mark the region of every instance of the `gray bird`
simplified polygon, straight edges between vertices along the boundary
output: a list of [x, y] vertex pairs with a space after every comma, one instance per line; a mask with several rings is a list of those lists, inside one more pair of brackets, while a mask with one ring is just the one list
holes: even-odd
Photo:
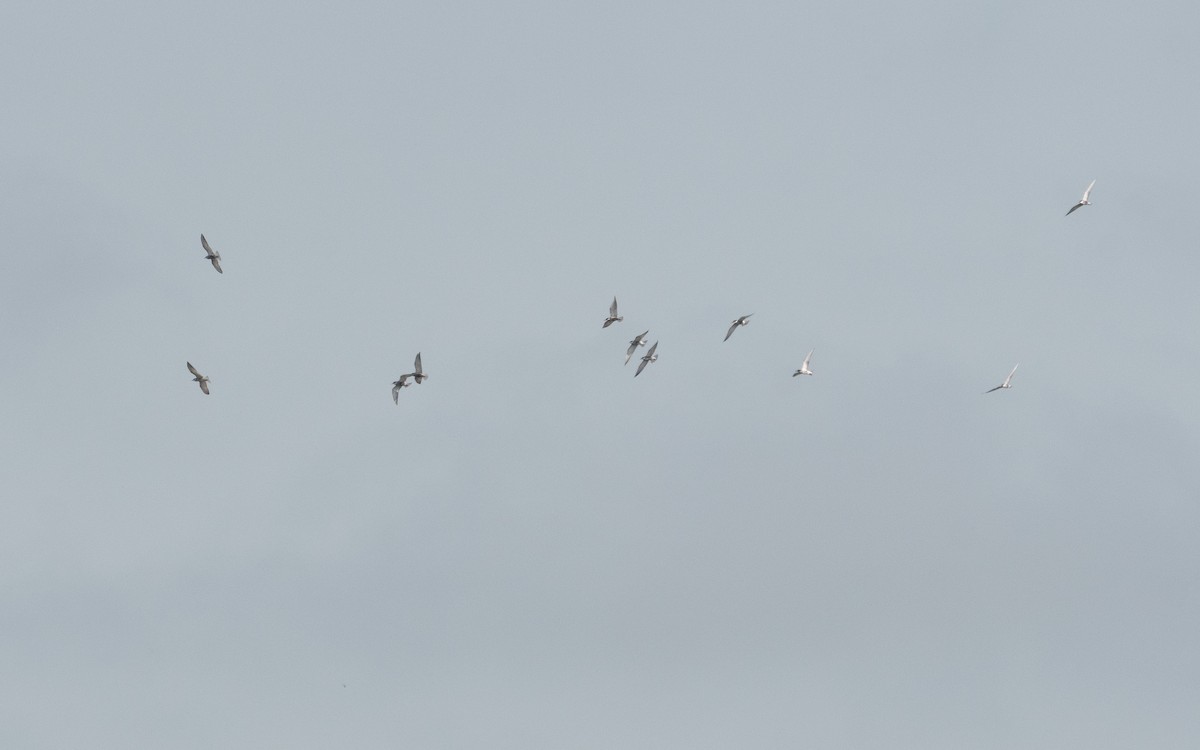
[[641, 361], [635, 373], [635, 377], [640, 374], [649, 363], [656, 362], [658, 358], [656, 351], [658, 343], [657, 340], [649, 349], [647, 353], [641, 358]]
[[810, 360], [814, 350], [810, 350], [803, 362], [801, 368], [794, 372], [793, 377], [801, 375], [811, 375], [815, 374], [809, 369]]
[[984, 392], [985, 394], [993, 392], [998, 390], [1011, 388], [1011, 380], [1016, 371], [1019, 366], [1019, 362], [1009, 374], [1001, 385], [995, 387]]
[[627, 351], [627, 357], [625, 363], [627, 365], [632, 357], [638, 346], [645, 346], [646, 344], [645, 339], [648, 334], [648, 330], [647, 330], [630, 341]]
[[213, 266], [218, 272], [223, 274], [223, 271], [220, 265], [220, 253], [212, 249], [202, 233], [201, 238], [202, 247], [206, 253], [206, 259], [210, 260]]
[[423, 372], [422, 366], [421, 355], [419, 352], [416, 356], [414, 364], [414, 371], [411, 375], [417, 384], [421, 384], [423, 380], [428, 378], [429, 376]]
[[608, 328], [612, 323], [623, 321], [623, 317], [618, 316], [618, 312], [617, 299], [614, 297], [612, 304], [611, 303], [609, 314], [603, 323], [602, 328]]
[[412, 374], [403, 374], [398, 381], [393, 382], [392, 394], [394, 402], [398, 405], [398, 394], [400, 389], [411, 386], [411, 383], [407, 382], [411, 375]]
[[726, 334], [724, 341], [727, 341], [735, 330], [740, 326], [745, 326], [749, 324], [749, 319], [753, 314], [742, 316], [732, 322], [732, 323]]
[[1091, 205], [1090, 201], [1088, 199], [1091, 191], [1096, 181], [1095, 178], [1085, 190], [1080, 201], [1069, 210], [1066, 215], [1068, 216], [1073, 212], [1082, 206]]
[[209, 395], [209, 378], [203, 375], [193, 366], [187, 361], [187, 368], [194, 376], [193, 381], [199, 383], [199, 387], [205, 395]]

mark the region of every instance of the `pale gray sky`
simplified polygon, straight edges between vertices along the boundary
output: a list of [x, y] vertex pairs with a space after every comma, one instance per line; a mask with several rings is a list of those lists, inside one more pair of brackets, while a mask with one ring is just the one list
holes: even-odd
[[[1193, 748], [1200, 742], [1200, 508], [1196, 223], [1189, 199], [1200, 156], [1195, 3], [545, 3], [344, 4], [319, 8], [217, 1], [183, 9], [148, 2], [12, 4], [0, 10], [1, 215], [7, 246], [0, 282], [0, 745], [16, 748], [878, 748], [887, 750]], [[648, 327], [661, 359], [634, 381], [625, 342]], [[420, 350], [431, 379], [391, 402], [390, 386]], [[224, 276], [203, 260], [200, 232], [223, 254]], [[205, 398], [184, 368], [189, 360], [213, 380]], [[1094, 205], [1063, 217], [1092, 178]], [[626, 321], [600, 329], [613, 294]], [[721, 342], [731, 319], [753, 312], [753, 323]], [[982, 396], [1020, 362], [1011, 390]], [[814, 378], [790, 377], [812, 347]]]

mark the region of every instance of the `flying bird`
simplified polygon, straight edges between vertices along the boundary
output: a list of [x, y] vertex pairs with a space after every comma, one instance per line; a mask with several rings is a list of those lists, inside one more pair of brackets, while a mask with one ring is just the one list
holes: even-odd
[[603, 323], [602, 328], [608, 328], [612, 323], [623, 321], [623, 317], [618, 316], [618, 307], [616, 298], [614, 297], [613, 301], [610, 307], [609, 314]]
[[647, 330], [630, 341], [627, 351], [627, 357], [625, 363], [627, 365], [632, 357], [638, 346], [645, 346], [646, 344], [645, 339], [648, 334], [648, 330]]
[[210, 260], [213, 266], [218, 272], [223, 274], [223, 271], [220, 265], [220, 253], [212, 249], [203, 234], [201, 234], [201, 239], [202, 247], [206, 253], [206, 259]]
[[734, 321], [732, 323], [723, 341], [727, 341], [735, 330], [740, 326], [746, 326], [749, 322], [749, 318], [754, 314], [748, 314], [740, 317]]
[[1090, 193], [1096, 181], [1095, 178], [1085, 190], [1080, 201], [1072, 207], [1069, 210], [1066, 215], [1068, 216], [1073, 212], [1082, 206], [1091, 205], [1089, 198]]
[[203, 375], [193, 366], [187, 361], [187, 368], [194, 376], [193, 381], [199, 383], [199, 387], [205, 395], [209, 395], [209, 378]]
[[393, 383], [392, 393], [394, 402], [398, 405], [398, 394], [400, 389], [411, 386], [412, 384], [406, 381], [413, 375], [409, 374], [402, 374], [399, 380], [394, 382]]
[[419, 352], [416, 356], [414, 364], [414, 371], [411, 375], [417, 384], [421, 384], [423, 380], [428, 378], [429, 376], [423, 372], [421, 359], [421, 355]]
[[801, 368], [794, 372], [793, 377], [801, 375], [811, 375], [815, 374], [809, 369], [810, 360], [814, 350], [810, 350], [810, 351], [803, 361]]
[[1008, 375], [1002, 384], [984, 392], [986, 394], [998, 390], [1011, 388], [1011, 380], [1019, 365], [1018, 363]]
[[635, 373], [635, 377], [640, 374], [649, 363], [656, 362], [658, 358], [656, 351], [658, 343], [657, 340], [649, 349], [647, 353], [641, 358], [641, 361]]

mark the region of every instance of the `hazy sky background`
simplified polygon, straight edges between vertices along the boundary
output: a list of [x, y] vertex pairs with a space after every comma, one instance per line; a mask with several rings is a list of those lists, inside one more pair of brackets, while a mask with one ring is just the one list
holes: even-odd
[[[179, 8], [159, 3], [9, 3], [0, 10], [1, 218], [7, 247], [0, 276], [0, 745], [15, 748], [912, 748], [1195, 748], [1200, 742], [1200, 494], [1195, 179], [1198, 157], [1196, 3], [356, 3], [323, 7], [219, 1]], [[627, 340], [648, 328], [661, 358], [637, 379], [623, 363]], [[421, 351], [430, 379], [391, 402], [390, 385]], [[221, 276], [202, 258], [201, 231], [224, 256]], [[209, 398], [189, 378], [187, 360], [213, 379]], [[1063, 217], [1094, 177], [1093, 205]], [[613, 294], [626, 321], [600, 329]], [[729, 321], [749, 312], [753, 323], [722, 343]], [[982, 396], [1020, 362], [1011, 390]], [[812, 347], [814, 378], [790, 377]]]

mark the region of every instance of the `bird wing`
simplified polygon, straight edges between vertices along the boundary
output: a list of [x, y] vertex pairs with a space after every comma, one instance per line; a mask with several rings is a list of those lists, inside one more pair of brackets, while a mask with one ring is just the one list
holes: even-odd
[[1073, 212], [1084, 205], [1082, 202], [1076, 204], [1068, 211], [1066, 215], [1068, 216]]
[[394, 403], [398, 405], [398, 395], [400, 388], [399, 383], [393, 384], [392, 393]]
[[1089, 196], [1092, 189], [1095, 184], [1096, 180], [1094, 179], [1085, 190], [1080, 203], [1088, 201]]
[[199, 383], [200, 388], [205, 395], [210, 395], [209, 386], [207, 379], [201, 379]]
[[741, 318], [733, 322], [728, 330], [724, 340], [726, 342], [741, 323]]
[[804, 369], [808, 369], [812, 355], [815, 350], [811, 350], [806, 356], [803, 362], [802, 367]]
[[635, 377], [639, 375], [644, 370], [650, 360], [647, 357], [643, 357], [637, 368], [635, 373]]
[[201, 240], [202, 246], [206, 253], [207, 254], [212, 255], [216, 254], [212, 250], [204, 235], [201, 233]]
[[656, 341], [650, 348], [647, 353], [645, 357], [653, 358], [655, 354], [657, 348], [658, 342]]
[[211, 257], [211, 262], [213, 266], [218, 272], [223, 274], [223, 271], [220, 265], [218, 256]]
[[1009, 384], [1019, 365], [1018, 363], [1013, 369], [1006, 378], [1004, 382], [1005, 386]]
[[196, 369], [195, 367], [190, 364], [190, 362], [187, 362], [187, 368], [194, 376], [199, 377], [203, 377]]
[[1001, 385], [988, 390], [984, 392], [985, 395], [994, 391], [999, 390], [1003, 388], [1003, 385]]
[[414, 366], [414, 374], [419, 375], [423, 374], [421, 358], [421, 352], [416, 355]]
[[616, 297], [614, 297], [613, 301], [610, 307], [610, 317], [614, 318], [617, 317], [618, 305]]

